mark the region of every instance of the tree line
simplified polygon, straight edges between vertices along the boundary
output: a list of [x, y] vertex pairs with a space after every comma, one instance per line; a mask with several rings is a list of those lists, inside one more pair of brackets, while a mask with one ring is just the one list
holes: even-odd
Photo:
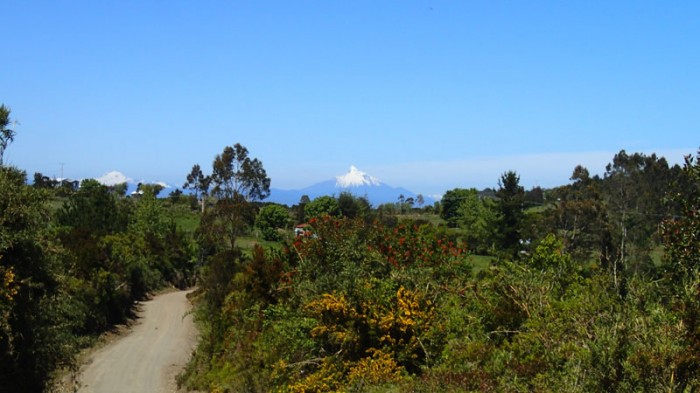
[[442, 201], [441, 217], [445, 219], [448, 225], [462, 230], [472, 252], [517, 258], [518, 253], [528, 253], [533, 242], [549, 234], [556, 234], [562, 241], [566, 250], [579, 263], [595, 261], [623, 276], [626, 270], [642, 271], [651, 269], [661, 244], [661, 224], [664, 218], [680, 216], [681, 204], [672, 201], [691, 197], [687, 177], [679, 165], [669, 166], [665, 158], [641, 153], [629, 154], [623, 150], [613, 157], [602, 177], [592, 176], [585, 167], [577, 166], [573, 171], [570, 184], [548, 190], [534, 189], [527, 193], [519, 184], [519, 176], [513, 171], [506, 172], [499, 181], [499, 187], [492, 196], [482, 196], [476, 189], [455, 189], [447, 192]]

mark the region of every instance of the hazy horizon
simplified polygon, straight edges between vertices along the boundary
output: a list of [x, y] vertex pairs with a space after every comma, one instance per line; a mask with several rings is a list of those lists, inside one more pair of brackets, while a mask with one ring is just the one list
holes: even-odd
[[5, 153], [5, 161], [28, 172], [75, 179], [97, 178], [116, 170], [137, 181], [159, 182], [179, 188], [195, 162], [208, 171], [214, 158], [225, 146], [240, 143], [262, 161], [275, 189], [296, 189], [336, 177], [353, 165], [389, 184], [433, 196], [457, 187], [495, 187], [501, 172], [516, 170], [524, 187], [564, 185], [578, 163], [600, 175], [617, 151], [656, 153], [674, 164], [697, 152], [700, 92], [700, 59], [696, 46], [700, 39], [700, 5], [695, 3], [581, 2], [518, 3], [421, 1], [399, 3], [374, 1], [253, 3], [231, 2], [108, 3], [83, 1], [56, 3], [11, 0], [3, 3], [6, 30], [12, 33], [5, 44], [6, 62], [0, 74], [0, 102], [11, 108], [17, 136]]

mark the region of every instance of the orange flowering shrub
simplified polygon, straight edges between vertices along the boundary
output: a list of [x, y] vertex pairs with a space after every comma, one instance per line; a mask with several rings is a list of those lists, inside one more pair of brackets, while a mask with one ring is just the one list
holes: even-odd
[[397, 267], [417, 266], [422, 267], [436, 266], [450, 262], [466, 254], [466, 245], [440, 237], [432, 226], [405, 225], [401, 224], [394, 228], [387, 228], [375, 224], [375, 230], [368, 246], [385, 256], [388, 262]]
[[451, 240], [431, 226], [427, 225], [409, 225], [401, 224], [394, 228], [389, 228], [378, 222], [368, 225], [358, 220], [339, 219], [328, 216], [318, 219], [313, 219], [309, 223], [313, 228], [314, 236], [306, 237], [297, 237], [292, 245], [293, 252], [301, 259], [310, 258], [322, 259], [329, 255], [333, 248], [346, 244], [364, 248], [364, 250], [355, 250], [356, 256], [360, 258], [380, 258], [382, 263], [387, 263], [394, 267], [434, 267], [462, 261], [467, 254], [467, 248], [465, 244]]

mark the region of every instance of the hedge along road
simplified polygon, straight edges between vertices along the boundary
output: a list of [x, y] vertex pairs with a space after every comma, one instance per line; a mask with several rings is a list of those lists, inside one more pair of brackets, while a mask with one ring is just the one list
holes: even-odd
[[175, 378], [189, 359], [196, 343], [197, 333], [189, 311], [191, 305], [185, 296], [191, 291], [178, 291], [155, 296], [152, 300], [143, 302], [138, 322], [128, 334], [93, 354], [78, 379], [80, 388], [78, 393], [140, 393], [145, 392], [168, 393], [177, 391]]

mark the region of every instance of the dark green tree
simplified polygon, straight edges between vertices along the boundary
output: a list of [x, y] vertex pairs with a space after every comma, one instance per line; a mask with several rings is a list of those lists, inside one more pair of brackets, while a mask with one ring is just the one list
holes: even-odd
[[321, 196], [316, 198], [305, 206], [305, 214], [307, 219], [321, 217], [325, 215], [336, 216], [340, 215], [340, 208], [337, 199], [330, 196]]
[[138, 189], [138, 191], [142, 192], [145, 196], [145, 194], [149, 194], [153, 196], [153, 197], [157, 197], [162, 191], [165, 187], [161, 184], [156, 183], [150, 184], [144, 184], [140, 183]]
[[285, 229], [289, 223], [290, 217], [288, 210], [283, 206], [276, 204], [268, 204], [270, 205], [263, 206], [258, 213], [256, 220], [256, 226], [261, 232], [264, 239], [272, 241], [278, 241], [282, 238], [276, 229]]
[[56, 187], [56, 181], [47, 176], [46, 176], [39, 172], [36, 172], [33, 177], [33, 186], [37, 188], [48, 189], [52, 189]]
[[649, 255], [659, 242], [658, 237], [653, 236], [657, 233], [659, 224], [665, 215], [664, 200], [666, 192], [670, 189], [670, 171], [666, 160], [653, 154], [649, 156], [638, 153], [629, 155], [623, 150], [614, 156], [613, 161], [607, 165], [603, 183], [603, 187], [611, 237], [610, 263], [617, 283], [620, 275], [626, 270], [639, 271], [653, 269], [653, 265]]
[[601, 193], [601, 179], [597, 177], [591, 177], [588, 170], [579, 164], [574, 170], [570, 179], [572, 183], [554, 190], [551, 193], [556, 200], [551, 209], [545, 210], [543, 219], [539, 226], [544, 233], [557, 233], [562, 241], [568, 253], [578, 262], [585, 263], [593, 259], [599, 260], [603, 265], [608, 266], [609, 242], [610, 236], [607, 221], [607, 215]]
[[341, 192], [337, 199], [339, 211], [342, 216], [349, 218], [353, 218], [365, 216], [371, 208], [368, 200], [364, 197], [357, 197], [348, 192]]
[[406, 206], [408, 211], [410, 211], [412, 210], [415, 203], [415, 198], [411, 197], [407, 197], [404, 202]]
[[499, 180], [499, 188], [496, 192], [497, 202], [495, 206], [498, 216], [497, 234], [501, 251], [512, 257], [517, 256], [521, 248], [521, 236], [522, 224], [525, 218], [524, 211], [524, 189], [519, 183], [520, 178], [515, 171], [508, 171], [503, 174]]
[[[199, 258], [204, 264], [201, 270], [201, 285], [205, 289], [203, 307], [205, 311], [209, 344], [203, 350], [209, 357], [218, 351], [217, 344], [226, 333], [226, 319], [219, 316], [219, 310], [233, 287], [235, 274], [244, 271], [246, 260], [241, 251], [236, 245], [235, 241], [248, 225], [253, 224], [255, 219], [255, 208], [253, 202], [265, 199], [270, 194], [270, 179], [266, 174], [261, 161], [250, 158], [248, 150], [238, 143], [233, 146], [226, 146], [221, 154], [214, 158], [211, 179], [211, 195], [215, 200], [214, 207], [203, 214], [196, 235], [199, 248]], [[195, 165], [192, 179], [202, 178], [200, 169]]]
[[311, 201], [308, 195], [302, 195], [298, 204], [293, 207], [294, 214], [296, 223], [302, 223], [306, 221], [305, 212], [305, 206]]
[[200, 164], [194, 164], [191, 171], [187, 176], [186, 181], [183, 186], [183, 189], [187, 189], [192, 190], [196, 199], [200, 200], [201, 206], [201, 212], [204, 213], [205, 205], [205, 200], [208, 193], [211, 181], [210, 177], [204, 175], [199, 165]]
[[682, 351], [676, 358], [676, 392], [688, 391], [700, 385], [700, 300], [698, 296], [700, 290], [700, 150], [695, 157], [685, 156], [685, 165], [677, 180], [678, 184], [684, 186], [683, 190], [676, 188], [670, 196], [670, 202], [680, 207], [680, 215], [667, 218], [663, 224], [664, 243], [666, 254], [664, 258], [664, 266], [667, 278], [666, 282], [673, 301], [673, 308], [682, 322], [674, 324], [683, 330], [678, 338]]
[[172, 204], [176, 204], [180, 202], [183, 193], [179, 188], [170, 192], [168, 196]]
[[121, 197], [127, 196], [126, 195], [126, 193], [128, 189], [128, 186], [126, 182], [121, 182], [123, 183], [114, 184], [116, 185], [112, 186], [112, 191], [117, 195]]
[[0, 167], [0, 392], [34, 392], [43, 391], [52, 371], [59, 367], [70, 365], [73, 354], [77, 351], [78, 345], [75, 335], [80, 319], [74, 300], [67, 296], [62, 289], [62, 280], [66, 275], [61, 267], [55, 243], [47, 225], [49, 217], [46, 198], [47, 194], [25, 184], [26, 174], [14, 168]]
[[213, 171], [211, 177], [212, 187], [212, 195], [217, 199], [214, 213], [228, 234], [229, 246], [233, 248], [236, 239], [248, 223], [247, 217], [255, 218], [251, 202], [264, 200], [270, 193], [270, 179], [266, 174], [262, 162], [257, 159], [250, 159], [248, 149], [237, 143], [232, 147], [226, 146], [221, 154], [217, 155], [213, 163]]
[[[230, 249], [234, 247], [236, 239], [248, 225], [253, 225], [256, 213], [252, 202], [263, 200], [270, 194], [270, 179], [267, 175], [261, 161], [257, 159], [251, 159], [248, 155], [248, 150], [238, 143], [233, 146], [226, 146], [221, 154], [217, 155], [212, 165], [211, 183], [212, 187], [211, 195], [216, 199], [213, 211], [209, 212], [212, 217], [204, 219], [199, 229], [218, 235], [206, 236], [212, 239], [221, 239], [221, 234], [225, 234], [226, 243], [220, 245]], [[194, 179], [202, 179], [200, 172], [195, 164], [192, 174]], [[203, 226], [206, 221], [207, 227]]]
[[233, 147], [227, 146], [222, 153], [216, 156], [213, 165], [212, 179], [213, 187], [213, 194], [220, 199], [235, 199], [236, 196], [242, 196], [244, 200], [250, 202], [263, 200], [269, 196], [270, 190], [270, 179], [266, 174], [262, 162], [257, 159], [251, 159], [247, 148], [237, 143]]
[[493, 236], [492, 229], [495, 223], [495, 216], [490, 204], [493, 200], [480, 198], [477, 189], [471, 188], [462, 200], [459, 206], [457, 220], [459, 227], [464, 230], [464, 238], [470, 251], [481, 254], [486, 253], [492, 246]]
[[[70, 196], [56, 216], [59, 226], [58, 237], [65, 251], [65, 273], [75, 278], [78, 283], [72, 296], [90, 306], [82, 328], [83, 333], [98, 333], [108, 328], [111, 324], [122, 323], [125, 319], [130, 306], [129, 294], [126, 285], [120, 286], [120, 282], [126, 273], [121, 258], [113, 259], [105, 248], [112, 248], [108, 238], [117, 235], [122, 236], [128, 229], [130, 218], [129, 209], [131, 204], [126, 200], [120, 200], [105, 186], [93, 179], [82, 181], [82, 186], [77, 192]], [[130, 254], [133, 243], [124, 239], [121, 243], [126, 251], [122, 255]]]
[[525, 193], [525, 201], [528, 206], [536, 206], [544, 204], [544, 191], [541, 187], [537, 186], [530, 190]]
[[685, 165], [679, 182], [683, 185], [683, 191], [676, 187], [670, 198], [669, 203], [678, 203], [681, 207], [680, 216], [668, 217], [663, 223], [664, 243], [666, 247], [665, 265], [667, 271], [673, 278], [673, 282], [677, 284], [688, 281], [700, 276], [700, 150], [696, 157], [689, 156], [685, 157]]
[[60, 224], [93, 236], [101, 236], [110, 233], [124, 231], [128, 223], [128, 217], [123, 209], [118, 208], [117, 201], [107, 187], [92, 179], [82, 181], [79, 191], [69, 198], [57, 215], [58, 220]]
[[440, 201], [441, 207], [440, 217], [447, 221], [449, 227], [457, 227], [459, 219], [459, 209], [461, 202], [470, 197], [470, 190], [460, 188], [456, 188], [448, 191], [443, 195], [441, 202]]
[[4, 165], [3, 164], [3, 159], [4, 153], [9, 143], [13, 142], [16, 134], [15, 131], [9, 128], [10, 122], [10, 116], [11, 110], [3, 104], [0, 107], [0, 166]]

